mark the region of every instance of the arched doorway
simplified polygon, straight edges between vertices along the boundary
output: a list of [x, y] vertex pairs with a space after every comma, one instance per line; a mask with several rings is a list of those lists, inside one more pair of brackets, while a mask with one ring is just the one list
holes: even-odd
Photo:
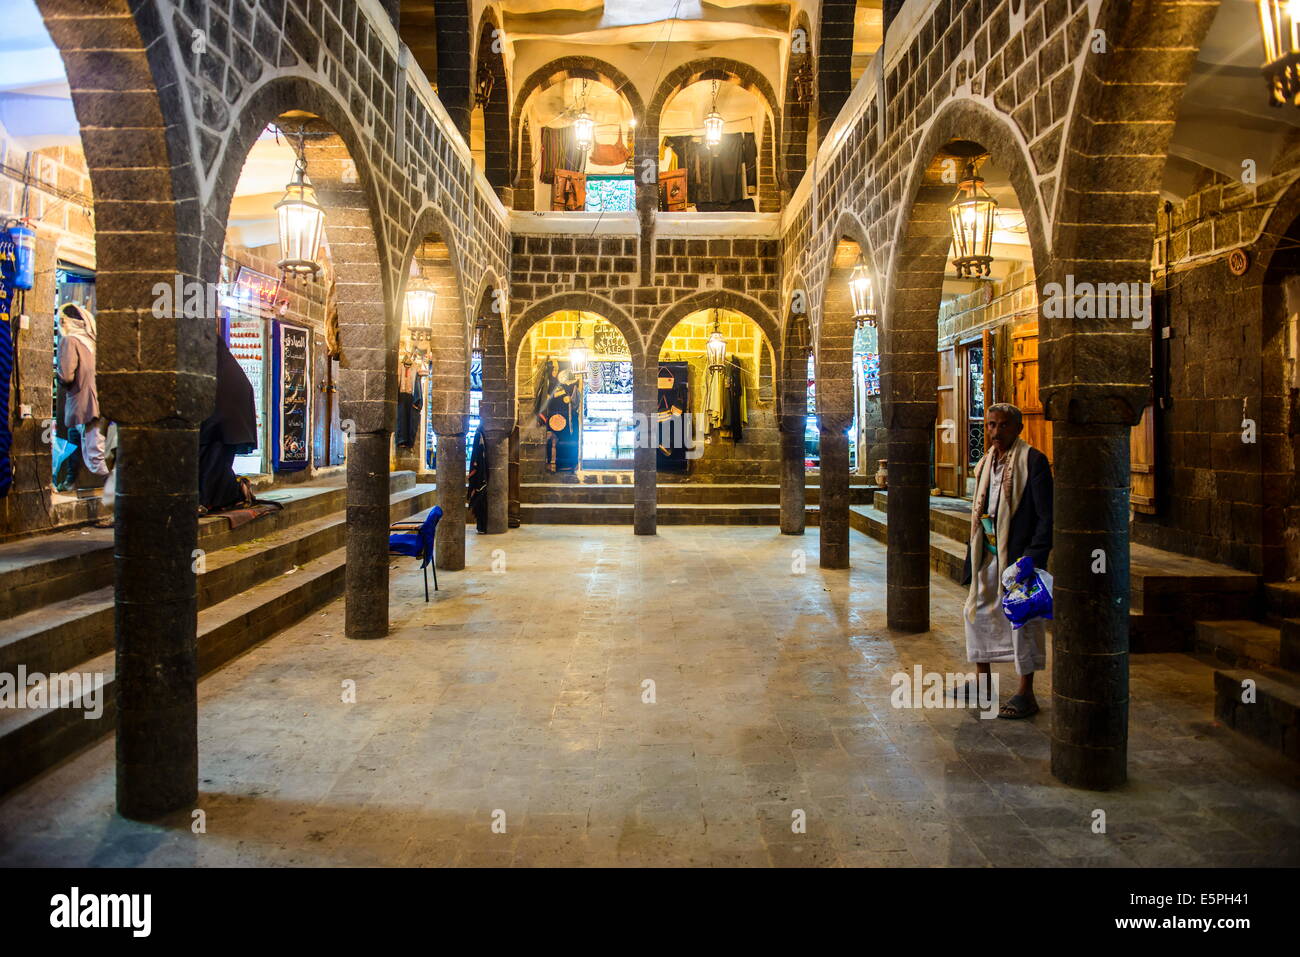
[[775, 425], [775, 359], [773, 347], [759, 324], [742, 312], [725, 306], [694, 311], [682, 317], [664, 336], [657, 356], [658, 434], [651, 436], [658, 447], [656, 460], [660, 481], [688, 473], [693, 481], [740, 484], [774, 482], [779, 476], [779, 448]]
[[566, 309], [549, 313], [522, 332], [516, 355], [517, 418], [520, 423], [520, 449], [521, 483], [582, 481], [585, 471], [625, 471], [633, 469], [637, 439], [633, 389], [635, 360], [623, 331], [597, 311]]

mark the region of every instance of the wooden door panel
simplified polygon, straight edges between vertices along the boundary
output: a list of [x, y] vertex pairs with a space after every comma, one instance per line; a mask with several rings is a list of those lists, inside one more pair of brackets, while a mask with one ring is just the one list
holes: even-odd
[[1046, 418], [1039, 398], [1038, 339], [1038, 325], [1036, 320], [1017, 326], [1012, 333], [1012, 403], [1021, 410], [1024, 421], [1024, 431], [1021, 436], [1031, 445], [1043, 452], [1050, 462], [1053, 458], [1051, 421]]
[[941, 494], [953, 496], [960, 494], [961, 474], [959, 462], [960, 443], [957, 384], [957, 358], [954, 348], [939, 352], [939, 362], [937, 400], [937, 414], [935, 432], [935, 487], [940, 488]]

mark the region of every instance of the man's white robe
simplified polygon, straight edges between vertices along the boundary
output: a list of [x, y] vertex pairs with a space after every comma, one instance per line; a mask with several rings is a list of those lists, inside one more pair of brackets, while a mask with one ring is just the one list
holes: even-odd
[[982, 457], [976, 468], [976, 491], [972, 507], [977, 511], [982, 501], [987, 503], [984, 511], [993, 516], [998, 552], [996, 557], [988, 553], [982, 525], [975, 514], [970, 540], [971, 558], [971, 583], [964, 615], [968, 660], [976, 663], [1015, 662], [1017, 674], [1023, 675], [1045, 669], [1045, 619], [1032, 619], [1019, 629], [1013, 629], [1002, 609], [1001, 574], [1022, 556], [1009, 556], [1006, 551], [1012, 517], [1019, 505], [1027, 484], [1029, 445], [1020, 438], [1008, 452], [998, 457], [992, 449]]

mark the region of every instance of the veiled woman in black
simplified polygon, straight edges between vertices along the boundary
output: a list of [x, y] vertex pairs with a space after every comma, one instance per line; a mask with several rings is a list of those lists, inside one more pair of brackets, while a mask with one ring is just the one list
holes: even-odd
[[477, 531], [485, 534], [487, 530], [487, 467], [482, 429], [478, 429], [475, 433], [472, 449], [470, 468], [467, 478], [468, 497], [467, 503], [475, 517]]
[[252, 385], [222, 337], [217, 340], [216, 399], [214, 412], [200, 425], [199, 442], [199, 487], [200, 515], [254, 503], [251, 486], [247, 479], [235, 475], [232, 464], [236, 455], [247, 454], [257, 449], [258, 440], [255, 401]]

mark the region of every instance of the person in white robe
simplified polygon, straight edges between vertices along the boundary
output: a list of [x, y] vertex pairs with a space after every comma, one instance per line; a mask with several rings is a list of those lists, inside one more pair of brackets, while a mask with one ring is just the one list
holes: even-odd
[[1014, 663], [1020, 683], [1016, 693], [999, 711], [999, 718], [1028, 718], [1040, 710], [1033, 691], [1033, 675], [1046, 667], [1046, 620], [1034, 618], [1015, 630], [1002, 609], [1002, 575], [1022, 557], [1028, 555], [1036, 568], [1046, 568], [1052, 542], [1052, 476], [1046, 456], [1019, 437], [1024, 425], [1020, 409], [1008, 404], [991, 405], [985, 417], [986, 452], [977, 465], [965, 583], [970, 583], [964, 613], [968, 660], [976, 664], [978, 676], [990, 675], [992, 663]]

